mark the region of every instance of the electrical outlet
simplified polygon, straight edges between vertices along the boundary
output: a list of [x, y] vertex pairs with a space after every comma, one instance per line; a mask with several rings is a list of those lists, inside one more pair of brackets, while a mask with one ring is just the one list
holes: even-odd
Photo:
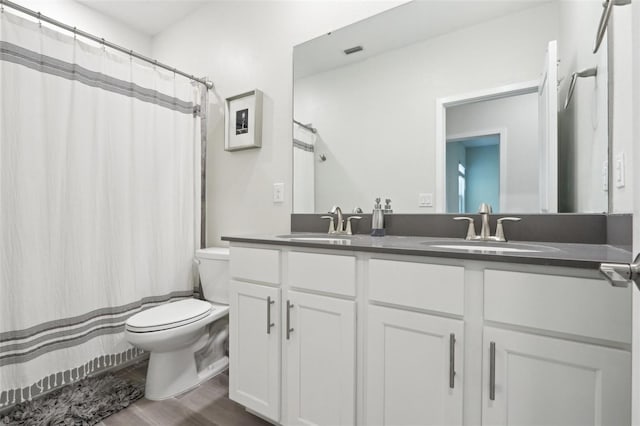
[[284, 183], [274, 183], [273, 186], [273, 202], [276, 203], [280, 203], [284, 202]]
[[418, 206], [421, 207], [432, 207], [433, 205], [433, 194], [431, 193], [420, 193], [419, 196], [419, 201]]

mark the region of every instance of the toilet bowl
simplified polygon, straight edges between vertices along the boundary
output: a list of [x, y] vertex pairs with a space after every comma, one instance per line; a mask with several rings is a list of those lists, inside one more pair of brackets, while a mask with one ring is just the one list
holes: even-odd
[[[226, 321], [228, 313], [228, 248], [209, 248], [196, 251], [196, 257], [204, 295], [207, 301], [195, 299], [186, 299], [157, 306], [138, 313], [129, 318], [125, 324], [125, 338], [129, 343], [150, 353], [146, 382], [145, 397], [152, 400], [160, 400], [170, 398], [197, 386], [203, 382], [228, 368], [228, 358], [224, 353], [224, 342], [229, 334], [225, 324], [213, 330], [213, 323], [219, 321]], [[212, 353], [216, 356], [201, 356], [202, 352]], [[215, 336], [209, 331], [216, 330]]]

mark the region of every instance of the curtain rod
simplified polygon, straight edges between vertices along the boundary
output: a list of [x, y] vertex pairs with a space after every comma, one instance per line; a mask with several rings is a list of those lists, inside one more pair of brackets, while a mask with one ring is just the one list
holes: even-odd
[[310, 131], [315, 134], [316, 132], [317, 134], [317, 129], [311, 126], [311, 123], [307, 125], [308, 124], [304, 124], [294, 119], [293, 122], [298, 125]]
[[65, 24], [52, 18], [46, 16], [27, 8], [7, 0], [0, 0], [0, 6], [6, 6], [33, 17], [59, 27], [63, 29], [91, 40], [136, 58], [150, 63], [157, 66], [188, 78], [203, 85], [208, 89], [213, 89], [213, 82], [204, 78], [198, 78], [194, 76], [147, 57], [138, 53], [115, 44], [104, 39]]

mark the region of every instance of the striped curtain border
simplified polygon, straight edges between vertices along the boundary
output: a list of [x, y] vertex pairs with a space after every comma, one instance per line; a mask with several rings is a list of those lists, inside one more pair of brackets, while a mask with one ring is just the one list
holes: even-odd
[[98, 336], [122, 332], [126, 321], [130, 316], [144, 309], [176, 299], [190, 298], [194, 295], [193, 291], [180, 291], [161, 296], [156, 296], [144, 298], [139, 301], [116, 307], [99, 309], [79, 316], [43, 323], [27, 329], [0, 333], [0, 367], [13, 364], [27, 362], [46, 353], [78, 345]]
[[133, 83], [111, 77], [99, 72], [93, 71], [75, 64], [67, 62], [29, 50], [5, 41], [0, 41], [0, 60], [24, 66], [40, 72], [79, 82], [88, 86], [95, 87], [114, 93], [134, 98], [144, 102], [150, 103], [182, 113], [199, 115], [199, 107], [190, 101], [185, 101]]
[[294, 138], [293, 141], [293, 147], [296, 148], [301, 149], [308, 152], [314, 152], [315, 148], [313, 144], [309, 144]]
[[61, 372], [55, 372], [26, 387], [6, 390], [0, 390], [0, 417], [3, 412], [8, 412], [14, 405], [31, 400], [36, 397], [41, 396], [52, 391], [85, 378], [114, 368], [121, 365], [136, 362], [146, 358], [148, 353], [138, 348], [131, 348], [124, 352], [100, 356], [78, 367]]

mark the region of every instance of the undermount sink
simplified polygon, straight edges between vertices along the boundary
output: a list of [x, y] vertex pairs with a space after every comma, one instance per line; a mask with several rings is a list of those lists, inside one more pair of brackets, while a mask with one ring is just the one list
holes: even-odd
[[558, 249], [541, 245], [503, 242], [478, 241], [463, 241], [459, 242], [449, 242], [445, 243], [441, 242], [422, 242], [421, 244], [427, 245], [434, 248], [438, 248], [471, 251], [477, 251], [499, 253], [535, 253], [557, 251]]
[[350, 245], [351, 241], [348, 235], [333, 236], [328, 234], [327, 235], [317, 234], [288, 234], [286, 235], [279, 235], [278, 238], [282, 238], [287, 239], [294, 241], [311, 242], [319, 242], [332, 244], [345, 245]]

